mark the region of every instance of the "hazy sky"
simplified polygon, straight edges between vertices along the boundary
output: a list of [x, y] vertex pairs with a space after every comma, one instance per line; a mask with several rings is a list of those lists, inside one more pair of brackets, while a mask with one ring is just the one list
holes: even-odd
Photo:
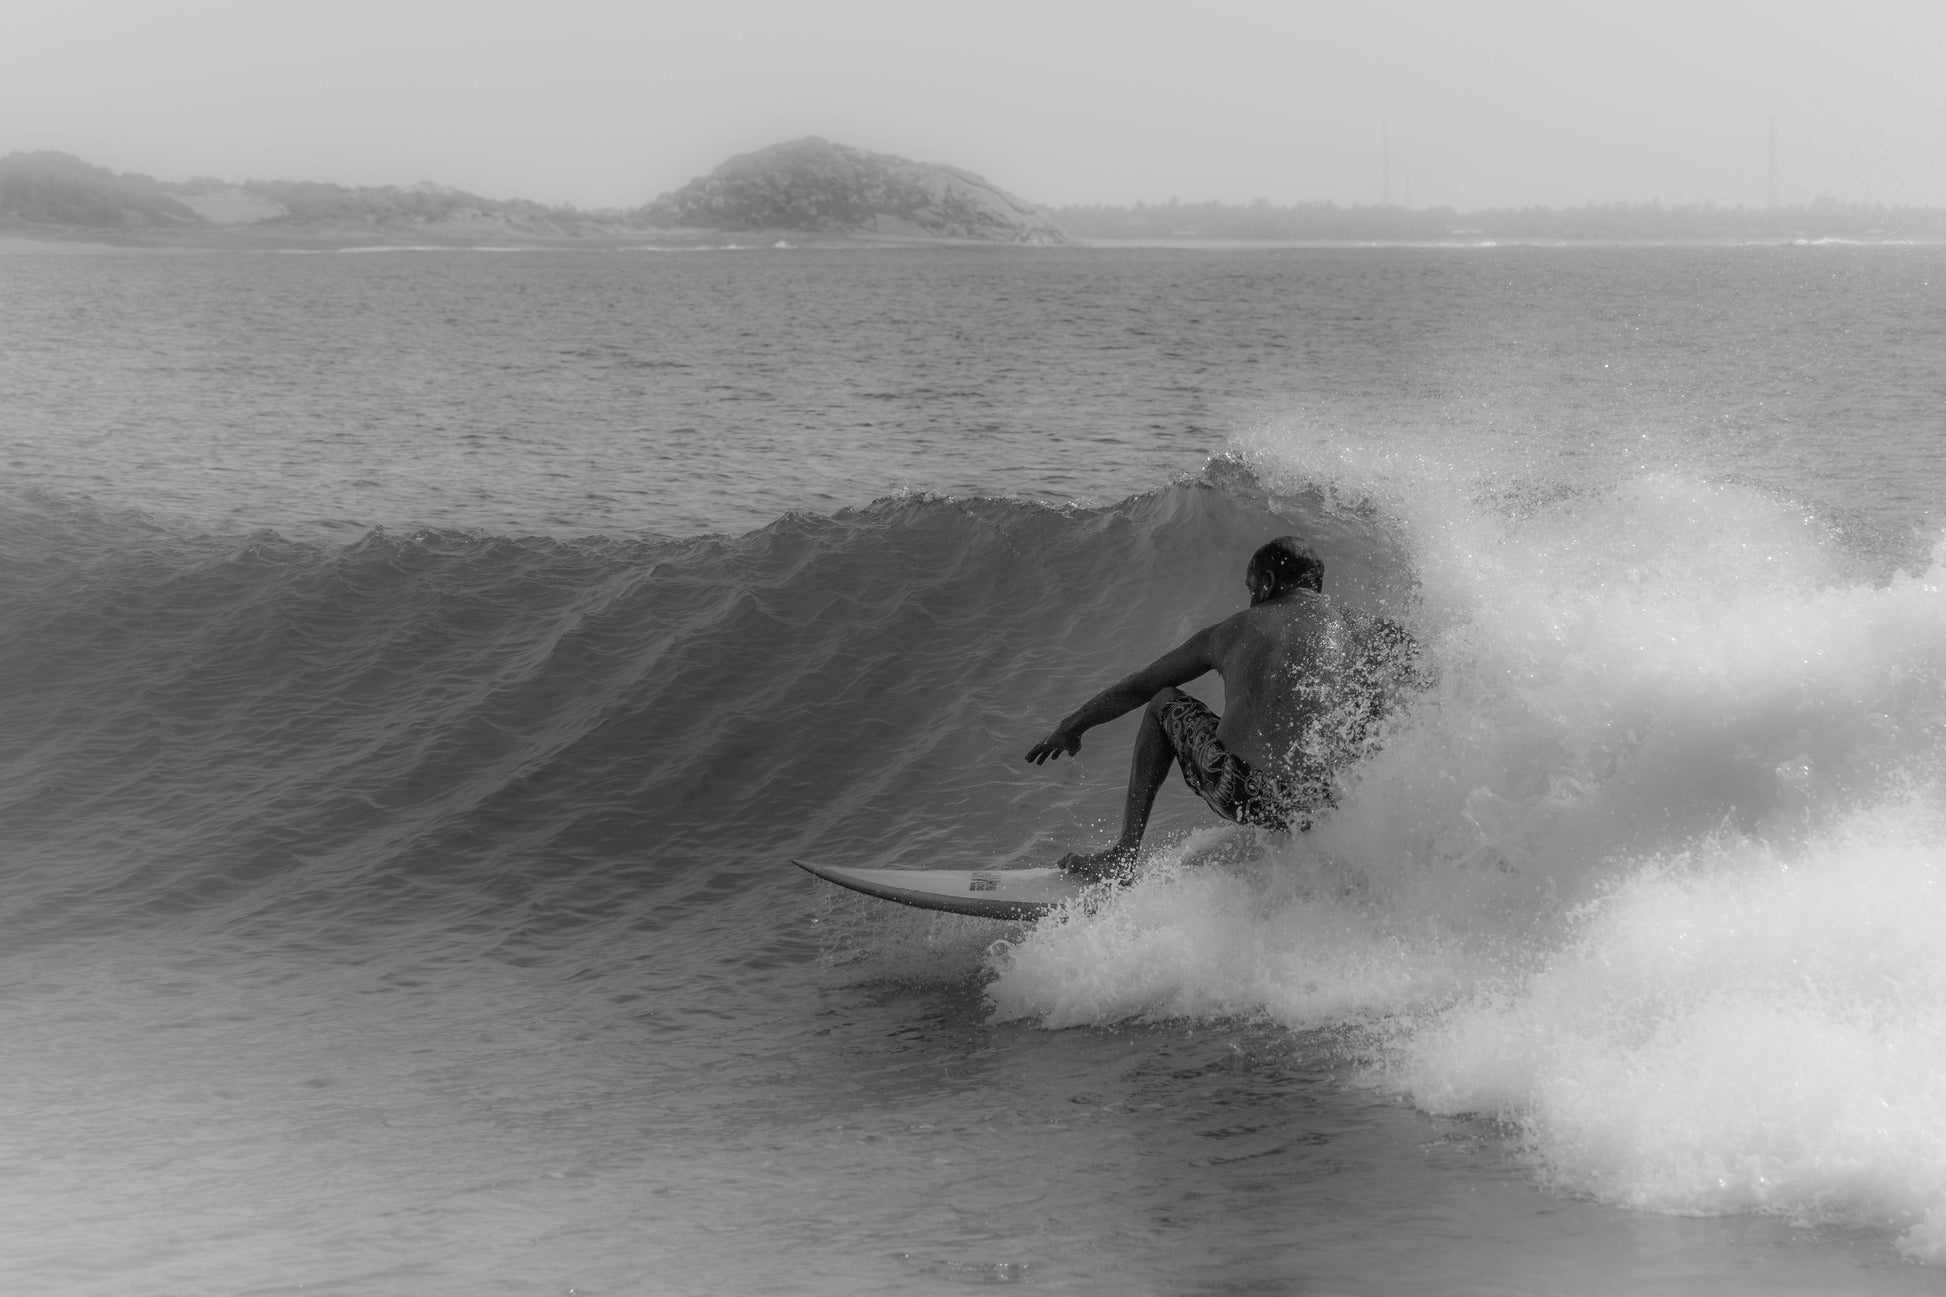
[[723, 4], [646, 0], [422, 1], [415, 0], [0, 0], [0, 152], [49, 148], [171, 181], [202, 175], [406, 184], [429, 179], [487, 195], [593, 206], [635, 205], [711, 169], [726, 156], [804, 134], [975, 170], [1027, 199], [1049, 204], [1181, 199], [1372, 202], [1382, 197], [1389, 121], [1391, 199], [1414, 206], [1477, 207], [1653, 199], [1760, 205], [1767, 199], [1770, 119], [1777, 119], [1780, 199], [1946, 203], [1946, 0], [1609, 0], [1345, 0], [1335, 3], [884, 3], [861, 0], [736, 0]]

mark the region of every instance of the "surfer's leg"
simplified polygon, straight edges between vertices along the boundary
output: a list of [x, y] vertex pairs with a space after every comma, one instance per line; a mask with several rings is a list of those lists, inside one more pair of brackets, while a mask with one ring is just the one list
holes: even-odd
[[1169, 686], [1156, 694], [1144, 710], [1132, 753], [1121, 834], [1116, 843], [1101, 851], [1066, 855], [1058, 862], [1061, 870], [1095, 878], [1121, 877], [1134, 862], [1158, 791], [1166, 779], [1175, 757], [1174, 747], [1158, 716], [1162, 706], [1182, 694]]

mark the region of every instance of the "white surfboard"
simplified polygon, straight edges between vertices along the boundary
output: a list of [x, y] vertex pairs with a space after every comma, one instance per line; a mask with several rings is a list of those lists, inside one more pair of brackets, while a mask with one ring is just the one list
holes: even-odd
[[1082, 894], [1093, 884], [1054, 868], [987, 870], [933, 870], [867, 869], [820, 865], [794, 860], [794, 864], [823, 879], [861, 893], [909, 906], [998, 919], [1035, 919]]

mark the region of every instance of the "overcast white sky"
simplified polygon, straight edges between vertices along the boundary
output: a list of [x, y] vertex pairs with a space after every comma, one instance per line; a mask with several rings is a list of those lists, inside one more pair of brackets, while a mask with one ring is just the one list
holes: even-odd
[[176, 181], [198, 175], [406, 184], [429, 179], [487, 195], [591, 206], [636, 205], [709, 170], [727, 156], [804, 134], [973, 170], [1023, 197], [1050, 205], [1168, 199], [1375, 202], [1383, 195], [1388, 121], [1392, 201], [1455, 208], [1651, 199], [1761, 205], [1767, 197], [1770, 118], [1777, 118], [1780, 199], [1946, 203], [1946, 0], [1609, 0], [1341, 0], [1331, 3], [1188, 0], [1177, 4], [835, 0], [451, 2], [416, 0], [0, 0], [0, 152], [55, 148], [112, 168]]

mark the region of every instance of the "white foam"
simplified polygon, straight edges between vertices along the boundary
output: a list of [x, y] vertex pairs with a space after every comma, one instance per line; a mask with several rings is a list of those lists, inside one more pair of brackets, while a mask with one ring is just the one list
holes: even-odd
[[1525, 979], [1428, 1017], [1402, 1036], [1394, 1079], [1429, 1111], [1488, 1113], [1516, 1124], [1544, 1177], [1557, 1187], [1638, 1208], [1677, 1212], [1768, 1211], [1806, 1220], [1881, 1223], [1908, 1230], [1901, 1245], [1929, 1262], [1946, 1260], [1946, 941], [1941, 941], [1946, 825], [1935, 806], [1911, 800], [1861, 810], [1790, 857], [1751, 840], [1727, 839], [1644, 864], [1579, 916], [1575, 935]]
[[1266, 1016], [1297, 1028], [1350, 1020], [1381, 1027], [1390, 1043], [1387, 1080], [1429, 1111], [1486, 1113], [1513, 1124], [1547, 1183], [1628, 1206], [1675, 1212], [1759, 1211], [1896, 1228], [1913, 1256], [1946, 1263], [1946, 684], [1946, 540], [1923, 572], [1859, 581], [1856, 557], [1802, 508], [1758, 490], [1659, 468], [1546, 494], [1499, 489], [1388, 451], [1352, 450], [1328, 458], [1333, 487], [1379, 499], [1407, 533], [1423, 587], [1415, 626], [1440, 678], [1352, 781], [1336, 814], [1282, 853], [1237, 869], [1184, 866], [1166, 849], [1153, 873], [1097, 913], [1042, 927], [990, 955], [996, 1015], [1062, 1026], [1146, 1017]]
[[1323, 859], [1312, 856], [1303, 868], [1274, 860], [1243, 867], [1188, 862], [1207, 835], [1194, 833], [1188, 841], [1160, 849], [1135, 884], [1057, 922], [1044, 922], [991, 953], [997, 977], [987, 990], [997, 1020], [1033, 1019], [1053, 1028], [1135, 1019], [1270, 1016], [1293, 1027], [1331, 1024], [1450, 997], [1468, 976], [1438, 939], [1391, 930], [1388, 916], [1332, 876]]

